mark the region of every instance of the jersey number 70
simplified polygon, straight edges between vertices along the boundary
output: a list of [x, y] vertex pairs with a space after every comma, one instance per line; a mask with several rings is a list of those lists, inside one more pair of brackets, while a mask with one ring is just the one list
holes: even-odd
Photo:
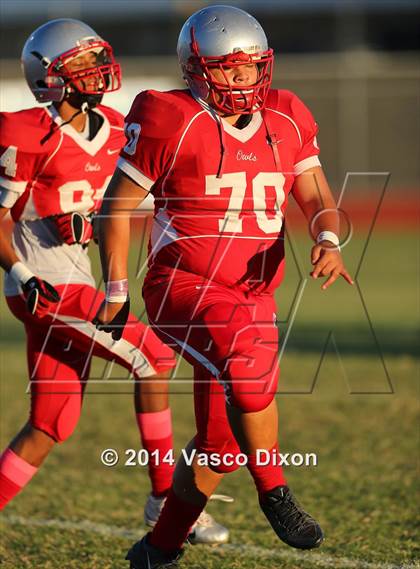
[[[253, 208], [259, 228], [266, 234], [279, 233], [281, 229], [283, 221], [283, 216], [281, 207], [285, 199], [285, 194], [283, 189], [285, 181], [284, 175], [279, 172], [260, 172], [253, 178], [252, 183]], [[230, 198], [227, 210], [223, 218], [219, 220], [219, 231], [222, 233], [230, 232], [238, 234], [242, 232], [242, 220], [239, 216], [242, 210], [247, 186], [246, 171], [226, 174], [219, 178], [214, 175], [207, 175], [205, 191], [206, 195], [213, 196], [220, 195], [221, 188], [232, 188], [232, 192]], [[276, 194], [275, 212], [273, 217], [268, 217], [266, 211], [266, 187], [274, 187]]]

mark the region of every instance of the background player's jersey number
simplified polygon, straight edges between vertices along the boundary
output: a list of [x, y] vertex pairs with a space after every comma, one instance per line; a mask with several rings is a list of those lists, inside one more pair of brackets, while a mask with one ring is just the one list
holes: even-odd
[[112, 176], [107, 176], [105, 182], [101, 188], [96, 189], [92, 188], [91, 184], [86, 180], [74, 181], [67, 182], [58, 188], [60, 199], [60, 208], [63, 213], [78, 211], [83, 212], [89, 211], [95, 206], [95, 202], [101, 201]]
[[[258, 226], [264, 233], [276, 233], [280, 232], [283, 221], [283, 216], [281, 207], [285, 199], [284, 187], [285, 179], [284, 175], [279, 172], [260, 172], [252, 179], [252, 191], [254, 212]], [[220, 195], [221, 188], [232, 188], [231, 194], [227, 210], [223, 218], [219, 220], [219, 231], [222, 233], [242, 233], [242, 218], [239, 217], [242, 211], [247, 185], [246, 172], [237, 172], [235, 173], [224, 174], [220, 179], [213, 175], [207, 175], [205, 191], [206, 195], [213, 196]], [[276, 195], [275, 211], [274, 216], [268, 217], [266, 211], [267, 207], [266, 200], [266, 187], [274, 187]]]

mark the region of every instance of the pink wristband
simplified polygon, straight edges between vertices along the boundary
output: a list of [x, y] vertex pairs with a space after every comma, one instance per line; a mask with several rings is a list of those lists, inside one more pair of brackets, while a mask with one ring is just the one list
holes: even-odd
[[123, 278], [122, 280], [110, 281], [106, 283], [106, 301], [112, 303], [121, 303], [126, 301], [128, 297], [128, 280]]

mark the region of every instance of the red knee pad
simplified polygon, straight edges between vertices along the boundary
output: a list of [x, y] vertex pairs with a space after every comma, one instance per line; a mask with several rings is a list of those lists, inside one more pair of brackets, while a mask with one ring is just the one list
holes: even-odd
[[63, 394], [49, 394], [45, 393], [37, 396], [37, 403], [33, 408], [30, 419], [30, 422], [32, 426], [46, 433], [59, 443], [63, 442], [71, 436], [74, 431], [79, 419], [81, 411], [81, 393]]
[[227, 361], [222, 376], [225, 387], [226, 400], [229, 404], [245, 412], [257, 412], [265, 409], [270, 404], [274, 397], [277, 389], [279, 371], [278, 366], [277, 345], [274, 350], [271, 345], [260, 344], [252, 347], [245, 351], [238, 352]]
[[246, 389], [245, 390], [235, 391], [227, 391], [228, 404], [239, 409], [245, 413], [250, 413], [262, 411], [268, 407], [274, 398], [275, 393], [248, 393]]
[[252, 322], [249, 309], [239, 306], [227, 313], [227, 322], [225, 326], [219, 324], [211, 329], [211, 317], [218, 307], [209, 309], [206, 314], [206, 323], [211, 331], [212, 338], [217, 346], [219, 359], [218, 366], [222, 373], [220, 378], [224, 385], [227, 399], [229, 403], [245, 412], [254, 412], [263, 410], [269, 405], [273, 398], [277, 388], [278, 378], [278, 339], [277, 330], [271, 321]]

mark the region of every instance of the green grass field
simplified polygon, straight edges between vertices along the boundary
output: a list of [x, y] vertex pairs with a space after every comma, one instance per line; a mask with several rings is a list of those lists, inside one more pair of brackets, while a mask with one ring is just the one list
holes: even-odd
[[[193, 569], [228, 569], [257, 568], [310, 569], [314, 567], [366, 568], [417, 566], [418, 520], [418, 386], [417, 335], [418, 255], [416, 235], [408, 232], [396, 235], [378, 232], [373, 234], [358, 273], [358, 288], [340, 282], [327, 292], [320, 291], [320, 282], [308, 282], [307, 240], [299, 236], [292, 241], [297, 267], [290, 250], [287, 280], [278, 293], [280, 327], [282, 334], [282, 371], [278, 399], [280, 414], [280, 444], [283, 452], [316, 452], [318, 457], [317, 467], [288, 467], [285, 474], [304, 507], [319, 519], [327, 538], [319, 551], [303, 553], [291, 549], [277, 540], [259, 509], [252, 481], [245, 469], [224, 478], [219, 491], [236, 497], [233, 504], [210, 503], [209, 511], [231, 530], [231, 544], [218, 547], [188, 546], [182, 567]], [[99, 569], [128, 567], [123, 558], [130, 544], [144, 533], [143, 507], [149, 488], [146, 468], [117, 466], [108, 469], [100, 463], [101, 450], [114, 447], [123, 456], [125, 448], [140, 448], [129, 386], [105, 381], [90, 385], [79, 427], [70, 440], [55, 449], [28, 488], [8, 506], [1, 517], [1, 567], [20, 569]], [[28, 404], [24, 338], [20, 324], [12, 319], [4, 303], [1, 307], [2, 323], [1, 443], [2, 449], [26, 420]], [[177, 384], [174, 378], [171, 399], [176, 446], [178, 452], [195, 432], [190, 383]], [[353, 240], [344, 252], [348, 268], [355, 275], [366, 239]], [[96, 360], [92, 376], [100, 377], [105, 365]], [[188, 366], [183, 365], [178, 377], [189, 378]], [[135, 310], [141, 311], [139, 293]], [[137, 255], [133, 250], [132, 267]]]

